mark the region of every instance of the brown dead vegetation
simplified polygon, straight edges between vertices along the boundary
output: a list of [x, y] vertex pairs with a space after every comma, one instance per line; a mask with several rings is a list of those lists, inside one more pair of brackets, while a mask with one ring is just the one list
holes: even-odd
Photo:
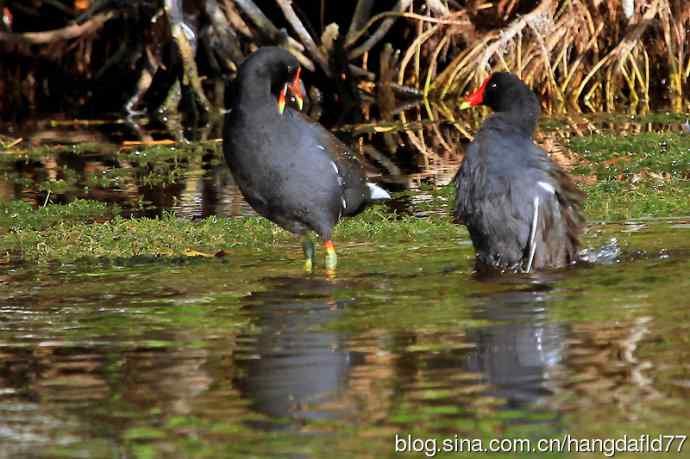
[[[163, 35], [179, 44], [185, 41], [175, 36], [180, 21], [194, 28], [199, 40], [209, 40], [219, 72], [230, 76], [243, 58], [258, 46], [273, 44], [284, 46], [296, 55], [308, 70], [318, 69], [330, 78], [339, 78], [344, 62], [355, 80], [389, 82], [431, 98], [458, 97], [494, 70], [511, 70], [539, 90], [550, 107], [565, 106], [595, 110], [615, 110], [619, 104], [649, 104], [652, 91], [661, 89], [677, 110], [681, 110], [690, 72], [688, 33], [690, 26], [690, 2], [673, 0], [542, 0], [537, 3], [517, 0], [500, 0], [495, 2], [442, 0], [399, 0], [383, 7], [371, 0], [359, 0], [350, 7], [334, 7], [323, 1], [316, 15], [307, 2], [282, 0], [255, 2], [251, 0], [197, 0], [184, 5], [184, 11], [172, 13], [179, 0], [135, 1], [127, 9], [115, 1], [97, 2], [78, 0], [18, 2], [3, 1], [3, 28], [0, 32], [0, 51], [12, 60], [12, 55], [45, 55], [47, 47], [55, 60], [77, 51], [81, 66], [91, 77], [100, 71], [93, 66], [108, 64], [88, 54], [100, 54], [91, 45], [107, 46], [108, 40], [98, 36], [106, 23], [138, 14], [139, 25], [167, 18], [169, 25], [167, 32], [141, 30], [142, 38], [148, 38], [146, 54], [159, 56]], [[46, 4], [61, 4], [65, 27], [48, 30], [27, 30], [27, 20], [34, 19], [36, 29], [49, 20], [40, 16], [48, 11]], [[394, 49], [383, 63], [379, 57], [388, 47]], [[382, 68], [392, 80], [379, 79]], [[182, 56], [186, 66], [192, 62]]]
[[[298, 0], [138, 0], [132, 2], [73, 0], [6, 0], [0, 9], [0, 118], [52, 109], [69, 110], [91, 105], [92, 109], [153, 113], [178, 109], [180, 89], [192, 95], [193, 108], [179, 108], [184, 113], [217, 114], [223, 105], [223, 82], [232, 79], [240, 62], [258, 46], [277, 45], [289, 49], [304, 66], [307, 85], [321, 90], [326, 125], [366, 122], [398, 125], [389, 132], [376, 131], [384, 138], [371, 152], [371, 156], [391, 156], [401, 144], [413, 145], [425, 162], [454, 158], [459, 141], [469, 139], [480, 114], [457, 116], [455, 102], [493, 71], [506, 70], [516, 73], [539, 93], [546, 111], [615, 111], [670, 107], [678, 112], [688, 107], [690, 68], [690, 2], [679, 0], [464, 0], [402, 0], [317, 3]], [[50, 10], [58, 17], [45, 17]]]

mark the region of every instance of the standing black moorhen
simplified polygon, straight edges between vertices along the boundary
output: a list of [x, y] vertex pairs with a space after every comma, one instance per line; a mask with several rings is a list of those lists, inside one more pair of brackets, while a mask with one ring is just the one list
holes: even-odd
[[582, 211], [583, 194], [564, 171], [551, 161], [544, 151], [534, 144], [532, 137], [540, 112], [540, 105], [536, 95], [515, 75], [501, 71], [488, 77], [478, 90], [464, 100], [461, 108], [485, 104], [496, 112], [485, 120], [474, 140], [466, 149], [464, 160], [454, 180], [456, 189], [455, 221], [467, 225], [476, 253], [479, 270], [488, 268], [515, 272], [564, 267], [576, 260], [584, 219]]
[[235, 92], [224, 126], [224, 154], [235, 180], [247, 201], [257, 212], [290, 232], [304, 237], [305, 269], [311, 272], [314, 255], [314, 245], [307, 233], [311, 230], [315, 231], [325, 243], [327, 271], [335, 270], [337, 259], [331, 236], [333, 228], [341, 217], [354, 215], [362, 211], [371, 201], [391, 198], [385, 190], [367, 181], [362, 167], [350, 149], [323, 127], [291, 107], [285, 105], [286, 95], [289, 88], [301, 108], [302, 101], [300, 68], [297, 60], [286, 50], [276, 47], [264, 47], [251, 54], [240, 66], [234, 88]]

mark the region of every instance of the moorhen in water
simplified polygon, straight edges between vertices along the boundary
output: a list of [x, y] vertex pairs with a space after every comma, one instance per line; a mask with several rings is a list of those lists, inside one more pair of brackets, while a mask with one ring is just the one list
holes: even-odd
[[499, 72], [488, 77], [477, 91], [465, 99], [460, 108], [482, 105], [492, 108], [495, 113], [485, 120], [474, 140], [466, 149], [464, 160], [454, 180], [456, 188], [455, 221], [467, 225], [476, 252], [477, 266], [480, 270], [487, 268], [517, 272], [563, 267], [576, 261], [580, 237], [584, 222], [582, 207], [584, 196], [565, 172], [552, 162], [544, 151], [534, 144], [532, 137], [540, 112], [540, 105], [536, 95], [514, 74]]
[[323, 127], [285, 103], [288, 89], [301, 109], [302, 101], [300, 68], [297, 60], [286, 50], [276, 47], [264, 47], [251, 54], [240, 66], [234, 87], [235, 91], [224, 125], [224, 154], [234, 178], [248, 203], [259, 213], [290, 232], [304, 237], [305, 268], [311, 272], [314, 255], [314, 245], [307, 233], [312, 229], [323, 240], [326, 251], [326, 269], [333, 270], [338, 262], [331, 237], [333, 228], [341, 217], [360, 213], [371, 201], [391, 198], [385, 190], [367, 181], [362, 166], [349, 148]]

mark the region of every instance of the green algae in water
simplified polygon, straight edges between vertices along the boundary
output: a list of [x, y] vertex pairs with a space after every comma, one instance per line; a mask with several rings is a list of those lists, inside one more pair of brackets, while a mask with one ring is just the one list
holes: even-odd
[[[52, 198], [61, 197], [68, 199], [89, 197], [94, 190], [108, 190], [112, 192], [110, 199], [117, 199], [116, 194], [125, 192], [119, 200], [132, 201], [129, 197], [136, 189], [139, 199], [143, 199], [143, 191], [149, 189], [164, 189], [169, 186], [183, 184], [189, 174], [205, 167], [216, 167], [222, 163], [222, 153], [220, 145], [216, 142], [207, 141], [190, 144], [141, 146], [120, 149], [111, 144], [90, 144], [42, 146], [29, 150], [12, 150], [4, 153], [0, 158], [0, 169], [6, 182], [15, 185], [25, 192], [49, 192]], [[130, 206], [134, 209], [144, 207], [130, 202]]]

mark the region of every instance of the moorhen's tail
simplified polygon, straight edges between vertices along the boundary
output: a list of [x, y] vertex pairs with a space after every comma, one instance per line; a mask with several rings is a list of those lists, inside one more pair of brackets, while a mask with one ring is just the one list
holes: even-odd
[[565, 222], [569, 260], [571, 262], [576, 261], [580, 246], [580, 236], [584, 229], [586, 220], [583, 209], [583, 205], [586, 195], [575, 184], [568, 174], [567, 174], [557, 166], [552, 173], [556, 178], [560, 186], [558, 197], [561, 210]]
[[366, 182], [369, 193], [368, 201], [379, 201], [392, 199], [390, 195], [387, 191], [375, 184], [370, 182]]

